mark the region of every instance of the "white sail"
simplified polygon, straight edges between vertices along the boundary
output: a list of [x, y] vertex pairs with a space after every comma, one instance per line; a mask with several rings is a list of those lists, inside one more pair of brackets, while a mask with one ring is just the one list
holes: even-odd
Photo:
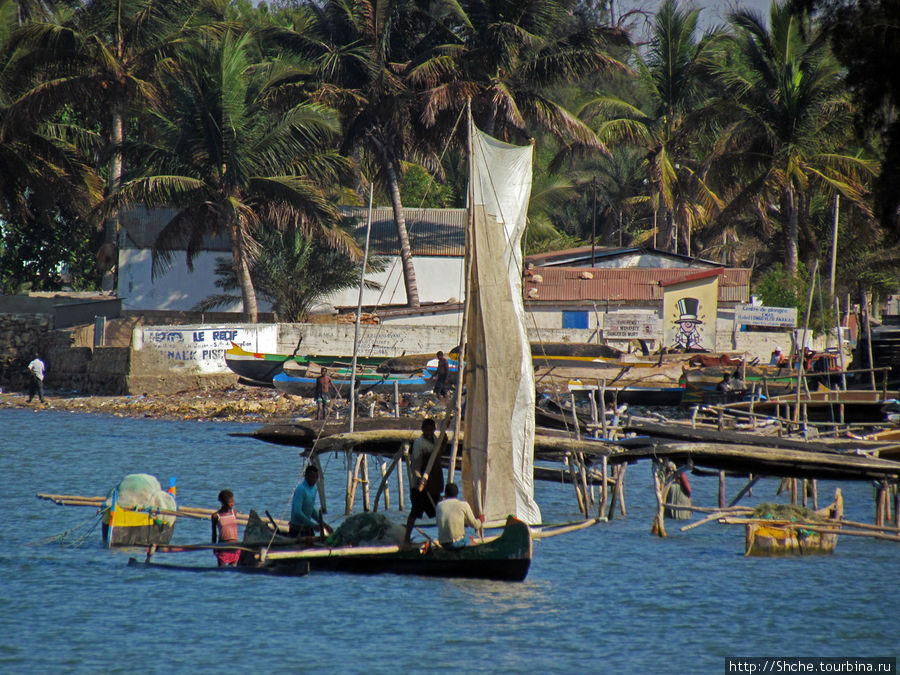
[[524, 230], [532, 180], [533, 146], [514, 146], [495, 139], [476, 129], [470, 122], [471, 137], [469, 247], [470, 265], [466, 364], [466, 411], [463, 456], [463, 487], [465, 497], [488, 522], [503, 520], [511, 514], [530, 524], [541, 523], [541, 515], [533, 495], [533, 473], [535, 382], [522, 299], [522, 265], [520, 240]]

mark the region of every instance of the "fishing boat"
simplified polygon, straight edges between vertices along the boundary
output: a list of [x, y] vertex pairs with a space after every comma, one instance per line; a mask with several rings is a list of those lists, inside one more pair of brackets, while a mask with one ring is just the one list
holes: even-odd
[[[302, 367], [313, 365], [335, 369], [346, 369], [350, 367], [352, 357], [333, 355], [310, 355], [251, 352], [232, 342], [232, 348], [225, 352], [225, 360], [228, 368], [246, 380], [262, 384], [272, 383], [273, 378], [283, 371], [285, 364], [295, 364]], [[418, 373], [425, 369], [434, 358], [432, 354], [415, 354], [396, 357], [374, 356], [357, 356], [357, 362], [360, 367], [381, 373]]]
[[[533, 467], [535, 416], [535, 383], [521, 291], [522, 267], [520, 244], [531, 186], [532, 146], [518, 147], [503, 143], [475, 129], [469, 117], [470, 176], [465, 317], [465, 336], [460, 351], [467, 388], [462, 480], [463, 496], [487, 527], [502, 527], [501, 534], [455, 549], [431, 540], [410, 545], [310, 546], [306, 548], [282, 544], [263, 546], [253, 558], [263, 565], [286, 565], [308, 562], [310, 569], [370, 573], [380, 572], [520, 581], [526, 577], [533, 554], [531, 526], [541, 523], [540, 511], [533, 498]], [[455, 446], [448, 466], [455, 467]], [[457, 413], [456, 428], [462, 423]], [[432, 456], [427, 472], [437, 457]]]
[[843, 501], [839, 488], [835, 495], [835, 502], [825, 508], [814, 511], [795, 506], [762, 504], [754, 511], [753, 521], [745, 524], [745, 556], [817, 555], [834, 553], [838, 535], [834, 530], [840, 529], [840, 522], [843, 517]]
[[170, 483], [169, 491], [163, 491], [158, 480], [154, 476], [147, 474], [131, 474], [124, 477], [111, 492], [101, 508], [102, 518], [102, 540], [105, 546], [142, 546], [168, 544], [173, 535], [176, 517], [171, 514], [177, 511], [175, 496], [174, 477]]
[[[356, 385], [363, 394], [368, 391], [383, 392], [392, 392], [396, 386], [401, 393], [426, 392], [434, 387], [434, 369], [412, 374], [379, 373], [372, 371], [358, 372], [355, 377]], [[290, 395], [309, 397], [314, 394], [317, 378], [321, 371], [314, 374], [294, 375], [284, 371], [273, 376], [272, 382], [276, 389]], [[345, 397], [349, 394], [351, 387], [350, 373], [344, 369], [329, 371], [334, 385], [340, 394]], [[437, 364], [435, 359], [434, 368]]]

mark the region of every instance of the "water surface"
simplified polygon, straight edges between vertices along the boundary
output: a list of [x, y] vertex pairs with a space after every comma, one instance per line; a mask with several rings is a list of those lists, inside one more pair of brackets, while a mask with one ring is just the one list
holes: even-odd
[[[227, 435], [252, 428], [234, 424], [131, 419], [45, 410], [0, 410], [0, 509], [6, 529], [0, 543], [0, 672], [140, 672], [145, 673], [247, 671], [392, 672], [448, 669], [466, 672], [723, 672], [726, 656], [894, 656], [898, 653], [897, 612], [900, 547], [868, 538], [841, 537], [834, 556], [802, 559], [744, 559], [742, 528], [707, 524], [683, 534], [668, 520], [669, 539], [649, 536], [654, 506], [649, 462], [629, 467], [626, 482], [627, 518], [539, 543], [527, 581], [514, 583], [318, 573], [295, 579], [129, 569], [127, 552], [103, 550], [92, 509], [57, 506], [34, 498], [37, 492], [102, 495], [127, 473], [147, 472], [162, 480], [177, 476], [180, 503], [216, 508], [216, 494], [225, 486], [235, 491], [237, 508], [286, 515], [301, 466], [297, 450]], [[548, 523], [578, 518], [571, 486], [538, 483], [537, 497]], [[343, 510], [344, 457], [328, 455], [324, 462], [330, 519]], [[871, 485], [844, 483], [848, 519], [872, 521], [873, 501]], [[184, 544], [209, 540], [209, 522], [179, 520], [174, 539]], [[717, 478], [692, 477], [695, 504], [715, 504]], [[775, 500], [776, 480], [762, 480], [746, 503]], [[67, 540], [85, 539], [77, 549], [39, 541], [68, 531]], [[182, 555], [181, 562], [212, 563], [211, 552]], [[835, 483], [819, 483], [821, 499], [833, 494]], [[739, 490], [743, 481], [730, 479], [729, 496]]]

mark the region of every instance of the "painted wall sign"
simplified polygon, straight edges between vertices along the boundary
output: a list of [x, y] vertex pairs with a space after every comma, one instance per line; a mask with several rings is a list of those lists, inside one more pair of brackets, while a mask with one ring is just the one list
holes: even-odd
[[235, 343], [248, 351], [273, 353], [277, 351], [277, 325], [264, 325], [251, 327], [235, 326], [146, 327], [141, 329], [141, 347], [152, 344], [175, 366], [193, 367], [202, 372], [230, 372], [224, 360], [225, 352]]
[[757, 306], [742, 303], [735, 308], [735, 323], [740, 324], [792, 328], [797, 326], [797, 308]]
[[603, 336], [608, 339], [647, 339], [651, 340], [660, 338], [660, 325], [658, 317], [642, 313], [612, 312], [604, 315]]
[[663, 316], [665, 333], [665, 344], [671, 348], [687, 350], [714, 350], [716, 342], [716, 322], [718, 299], [718, 277], [714, 276], [666, 286], [663, 290]]

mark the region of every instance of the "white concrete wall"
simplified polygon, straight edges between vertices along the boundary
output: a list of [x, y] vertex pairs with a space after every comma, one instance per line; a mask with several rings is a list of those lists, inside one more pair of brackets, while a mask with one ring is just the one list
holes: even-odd
[[222, 325], [142, 326], [135, 326], [132, 343], [135, 349], [139, 350], [151, 345], [167, 358], [175, 370], [185, 368], [207, 373], [230, 372], [224, 360], [225, 351], [231, 348], [233, 342], [251, 352], [276, 352], [278, 348], [278, 326], [274, 324], [229, 324]]
[[[359, 355], [395, 356], [400, 354], [433, 353], [440, 350], [447, 352], [459, 344], [459, 328], [455, 326], [431, 326], [391, 324], [382, 326], [380, 331], [377, 325], [361, 326], [359, 345]], [[303, 339], [299, 353], [310, 353], [346, 355], [352, 354], [354, 329], [353, 324], [279, 324], [278, 352], [289, 353], [295, 349], [302, 333]], [[536, 331], [532, 328], [529, 332], [529, 339], [533, 341], [584, 343], [596, 339], [596, 330], [544, 330]]]
[[[195, 305], [208, 297], [223, 292], [215, 286], [216, 279], [215, 270], [217, 258], [229, 256], [228, 252], [202, 252], [193, 260], [194, 272], [187, 269], [183, 252], [175, 252], [170, 270], [153, 279], [151, 274], [152, 258], [150, 250], [123, 249], [119, 253], [118, 295], [123, 301], [123, 310], [152, 310], [191, 311]], [[213, 311], [241, 311], [241, 301], [218, 308]], [[270, 304], [259, 300], [259, 311], [270, 311]]]
[[[464, 299], [463, 259], [454, 257], [414, 257], [413, 260], [420, 303], [442, 303], [451, 300], [460, 301]], [[388, 264], [383, 272], [367, 275], [367, 279], [381, 284], [383, 290], [363, 289], [363, 305], [406, 305], [406, 294], [399, 257], [386, 257]], [[358, 302], [358, 288], [351, 288], [323, 297], [322, 303], [337, 307], [356, 307]]]
[[[175, 252], [170, 270], [153, 279], [151, 275], [152, 256], [150, 250], [122, 248], [119, 255], [118, 295], [123, 299], [123, 310], [155, 310], [188, 311], [207, 297], [221, 293], [221, 289], [215, 287], [217, 258], [230, 256], [226, 251], [201, 252], [194, 260], [194, 272], [188, 271], [183, 252]], [[421, 303], [445, 302], [451, 299], [462, 300], [464, 294], [462, 258], [444, 257], [417, 257], [413, 260]], [[380, 304], [406, 305], [406, 294], [398, 258], [390, 258], [387, 268], [381, 273], [368, 275], [369, 279], [381, 284], [385, 291], [364, 289], [363, 304], [368, 305]], [[358, 300], [358, 288], [349, 288], [322, 298], [320, 303], [322, 307], [356, 307]], [[241, 311], [240, 301], [232, 305], [218, 308], [214, 311]], [[259, 299], [260, 311], [270, 311], [271, 305]]]

